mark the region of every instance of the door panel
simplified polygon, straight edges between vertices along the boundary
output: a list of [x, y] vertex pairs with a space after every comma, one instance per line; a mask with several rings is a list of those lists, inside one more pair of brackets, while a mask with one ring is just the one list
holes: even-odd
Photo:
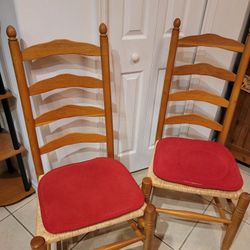
[[129, 0], [120, 1], [112, 0], [109, 3], [109, 33], [111, 48], [111, 54], [120, 56], [113, 56], [114, 74], [115, 83], [117, 86], [116, 94], [118, 101], [117, 113], [118, 117], [118, 128], [116, 128], [118, 134], [117, 138], [119, 142], [117, 145], [118, 158], [132, 171], [145, 167], [146, 162], [138, 159], [144, 159], [141, 139], [144, 134], [144, 126], [142, 121], [145, 117], [146, 108], [143, 104], [147, 92], [146, 85], [150, 76], [152, 61], [152, 56], [157, 13], [158, 1], [142, 0], [135, 1]]
[[[199, 34], [203, 20], [204, 13], [206, 6], [206, 0], [202, 1], [170, 1], [160, 1], [158, 15], [154, 46], [153, 59], [152, 57], [153, 65], [149, 81], [154, 84], [150, 84], [148, 88], [147, 98], [148, 112], [149, 118], [145, 129], [144, 144], [144, 151], [149, 159], [151, 158], [153, 151], [160, 103], [164, 78], [169, 45], [174, 18], [179, 17], [182, 22], [180, 36], [185, 36], [193, 34]], [[187, 64], [193, 62], [196, 50], [192, 48], [187, 48], [184, 50], [179, 48], [176, 60], [176, 64]], [[189, 88], [190, 80], [190, 76], [182, 76], [173, 78], [173, 85], [174, 89], [183, 90]], [[170, 126], [165, 126], [164, 133], [173, 136], [185, 135], [188, 129], [186, 125], [174, 126]], [[167, 108], [169, 113], [176, 112], [182, 114], [186, 112], [187, 107], [187, 102], [179, 102], [174, 105], [176, 106], [171, 105]]]
[[[157, 0], [153, 1], [147, 0], [139, 0], [135, 1], [129, 0], [111, 0], [109, 3], [109, 34], [112, 54], [120, 56], [113, 56], [114, 74], [115, 83], [118, 87], [116, 93], [118, 104], [117, 112], [118, 118], [117, 138], [119, 141], [117, 150], [119, 159], [132, 171], [147, 167], [150, 161], [153, 147], [161, 93], [165, 69], [166, 60], [171, 32], [172, 24], [175, 17], [180, 17], [185, 24], [182, 28], [182, 34], [199, 34], [206, 4], [206, 0], [199, 1], [193, 0], [185, 1], [177, 0]], [[194, 60], [194, 50], [189, 48], [187, 54], [183, 54], [178, 60]], [[184, 102], [177, 108], [180, 112], [184, 111]], [[179, 129], [174, 129], [175, 134], [179, 134]], [[176, 87], [180, 87], [177, 78]], [[188, 84], [188, 78], [186, 82]]]

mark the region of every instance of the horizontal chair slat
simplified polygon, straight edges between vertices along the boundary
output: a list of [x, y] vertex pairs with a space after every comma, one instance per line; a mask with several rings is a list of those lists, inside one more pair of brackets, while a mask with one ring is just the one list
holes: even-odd
[[40, 59], [46, 57], [55, 55], [74, 54], [78, 54], [88, 56], [100, 56], [100, 47], [91, 44], [78, 42], [62, 39], [58, 40], [55, 40], [50, 42], [38, 44], [27, 48], [22, 51], [22, 54], [23, 60], [29, 60]]
[[214, 34], [204, 34], [202, 35], [194, 36], [190, 36], [179, 39], [178, 44], [179, 47], [188, 47], [199, 46], [214, 47], [218, 47], [226, 50], [238, 52], [243, 52], [244, 48], [244, 44], [241, 43], [237, 41], [219, 36]]
[[10, 97], [12, 97], [12, 93], [10, 91], [6, 91], [6, 93], [4, 94], [0, 94], [0, 101], [4, 99], [6, 99]]
[[226, 70], [222, 68], [216, 67], [206, 63], [201, 63], [197, 64], [191, 65], [186, 65], [175, 67], [173, 73], [175, 75], [192, 75], [190, 74], [206, 75], [216, 77], [220, 79], [226, 80], [229, 81], [235, 81], [236, 76], [233, 72]]
[[70, 74], [62, 74], [46, 79], [42, 80], [32, 84], [29, 89], [29, 93], [31, 96], [47, 92], [55, 89], [62, 88], [76, 87], [87, 88], [102, 88], [103, 86], [103, 81], [99, 79], [93, 77], [85, 76], [81, 76]]
[[169, 96], [169, 100], [172, 101], [180, 101], [189, 100], [204, 101], [213, 104], [223, 107], [228, 107], [229, 103], [229, 101], [224, 98], [223, 97], [212, 94], [205, 91], [199, 90], [191, 90], [189, 91], [183, 91], [172, 93]]
[[189, 124], [193, 124], [207, 127], [214, 130], [218, 131], [222, 131], [222, 125], [217, 122], [214, 121], [203, 116], [202, 116], [195, 114], [188, 114], [184, 115], [178, 115], [165, 118], [165, 124], [182, 124], [186, 123]]
[[43, 154], [47, 153], [54, 150], [64, 146], [73, 144], [78, 143], [96, 143], [101, 142], [99, 143], [106, 142], [106, 136], [99, 134], [72, 133], [51, 141], [44, 145], [40, 148], [40, 153]]
[[211, 222], [215, 222], [229, 224], [231, 223], [231, 221], [225, 218], [221, 218], [208, 215], [206, 215], [194, 212], [189, 211], [177, 210], [161, 208], [157, 208], [156, 210], [158, 213], [162, 213], [175, 216], [194, 220], [198, 220]]
[[123, 248], [128, 246], [139, 241], [143, 241], [145, 240], [145, 236], [143, 235], [139, 236], [136, 236], [132, 238], [125, 240], [123, 240], [106, 245], [95, 249], [96, 250], [115, 250]]
[[67, 105], [64, 106], [50, 111], [49, 111], [39, 116], [35, 119], [35, 125], [38, 126], [44, 125], [57, 120], [70, 117], [79, 116], [85, 116], [94, 117], [105, 116], [104, 109], [102, 109], [97, 107], [89, 106], [68, 105]]

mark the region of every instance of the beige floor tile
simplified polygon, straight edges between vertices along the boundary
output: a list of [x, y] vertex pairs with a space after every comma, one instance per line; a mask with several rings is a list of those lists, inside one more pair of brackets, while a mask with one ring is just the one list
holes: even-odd
[[1, 220], [0, 227], [0, 248], [6, 250], [23, 250], [30, 249], [29, 244], [32, 237], [13, 217], [14, 216], [8, 216], [7, 218], [2, 221]]
[[[94, 249], [103, 245], [112, 243], [116, 241], [128, 239], [128, 238], [133, 237], [134, 233], [133, 232], [127, 224], [121, 224], [123, 225], [119, 225], [106, 229], [100, 230], [97, 232], [91, 233], [89, 234], [81, 241], [74, 247], [72, 248], [75, 250], [86, 249], [90, 250]], [[153, 249], [166, 250], [170, 250], [172, 249], [158, 239], [154, 237], [154, 243], [153, 241], [154, 246]], [[142, 244], [143, 243], [139, 242], [132, 245], [131, 245], [121, 249], [123, 250], [142, 250]]]
[[[163, 242], [157, 238], [155, 237], [154, 237], [152, 249], [155, 250], [172, 250], [172, 248], [171, 248]], [[136, 243], [131, 245], [124, 248], [121, 249], [123, 250], [143, 250], [143, 244], [142, 242], [138, 242]]]
[[109, 227], [106, 229], [99, 230], [95, 232], [90, 233], [84, 237], [84, 238], [78, 245], [72, 249], [76, 250], [85, 249], [89, 249], [89, 250], [97, 248], [97, 247], [102, 245], [111, 243], [118, 240], [126, 239], [132, 236], [133, 234], [133, 230], [132, 232], [125, 222], [122, 224], [113, 227]]
[[[209, 203], [208, 201], [197, 195], [185, 194], [178, 192], [163, 190], [155, 189], [153, 197], [152, 202], [157, 207], [167, 208], [180, 210], [185, 209], [191, 211], [198, 212], [202, 213], [208, 207]], [[181, 219], [176, 218], [162, 214], [160, 214], [157, 219], [156, 231], [156, 235], [166, 243], [175, 249], [179, 249], [182, 244], [193, 228], [196, 222], [188, 221]]]
[[147, 170], [148, 169], [145, 169], [132, 173], [132, 175], [136, 181], [138, 185], [141, 185], [142, 181], [142, 179], [146, 176]]
[[7, 209], [12, 213], [22, 207], [29, 202], [35, 198], [36, 198], [36, 194], [32, 194], [32, 195], [24, 199], [19, 202], [12, 205], [6, 206]]
[[249, 235], [250, 231], [250, 225], [246, 223], [243, 223], [238, 232], [230, 250], [249, 250], [250, 243], [250, 239]]
[[7, 217], [7, 216], [11, 214], [3, 207], [0, 207], [0, 221]]
[[35, 234], [35, 230], [36, 214], [37, 202], [37, 198], [35, 198], [29, 202], [25, 205], [13, 213], [16, 218], [33, 234]]
[[[224, 231], [223, 230], [223, 224], [213, 223], [199, 222], [195, 227], [186, 241], [181, 250], [189, 250], [193, 249], [202, 250], [219, 250], [220, 248], [221, 243]], [[212, 215], [216, 215], [215, 208], [213, 204], [211, 204], [206, 211], [205, 214]]]
[[238, 163], [238, 165], [242, 171], [243, 171], [249, 175], [250, 175], [250, 167], [242, 164], [240, 163]]
[[210, 225], [205, 223], [198, 223], [198, 224], [192, 232], [181, 249], [182, 250], [219, 250], [220, 248], [221, 243], [222, 239], [222, 234], [223, 232], [220, 225], [214, 224]]
[[[244, 183], [243, 188], [244, 191], [250, 193], [250, 173], [249, 173], [243, 169], [241, 169], [241, 174], [243, 178]], [[249, 225], [250, 223], [250, 206], [249, 206], [246, 212], [244, 219], [244, 221], [248, 223]], [[221, 201], [223, 205], [224, 209], [230, 213], [231, 213], [230, 209], [228, 208], [227, 203], [225, 199], [221, 199]], [[236, 206], [237, 201], [235, 200], [233, 200], [233, 202]]]
[[52, 250], [69, 250], [74, 248], [74, 246], [75, 246], [83, 239], [84, 235], [79, 235], [81, 236], [74, 237], [70, 239], [62, 241], [62, 242], [55, 244], [52, 246]]
[[[214, 223], [205, 223], [199, 222], [195, 227], [183, 246], [180, 250], [191, 250], [195, 249], [200, 250], [214, 250], [218, 249], [219, 250], [224, 236], [225, 230], [222, 224]], [[246, 224], [247, 223], [242, 223], [237, 235], [231, 248], [231, 250], [245, 250], [249, 249], [250, 241], [249, 235], [250, 229], [250, 225]], [[214, 206], [211, 204], [207, 210], [205, 214], [212, 215], [216, 214]]]

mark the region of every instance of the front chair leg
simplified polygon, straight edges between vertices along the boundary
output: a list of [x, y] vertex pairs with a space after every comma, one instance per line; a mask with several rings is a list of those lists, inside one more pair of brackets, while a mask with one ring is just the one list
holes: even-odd
[[233, 241], [238, 230], [242, 220], [248, 207], [250, 200], [250, 194], [243, 192], [240, 196], [240, 197], [234, 211], [232, 215], [231, 223], [229, 224], [224, 237], [222, 245], [222, 250], [228, 250], [230, 247]]
[[153, 250], [153, 240], [155, 227], [156, 219], [156, 211], [155, 207], [151, 204], [148, 204], [145, 210], [144, 219], [144, 232], [145, 238], [143, 248], [143, 250]]
[[33, 237], [30, 243], [31, 247], [32, 250], [46, 250], [50, 248], [47, 248], [47, 246], [46, 242], [44, 238], [40, 236], [36, 236], [34, 237]]
[[152, 181], [150, 177], [144, 177], [142, 183], [142, 190], [144, 194], [145, 200], [145, 201], [148, 205], [150, 202], [150, 197], [152, 189]]

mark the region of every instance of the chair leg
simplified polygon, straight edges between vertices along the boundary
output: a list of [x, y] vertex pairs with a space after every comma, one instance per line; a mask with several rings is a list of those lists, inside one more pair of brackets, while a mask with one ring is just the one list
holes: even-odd
[[44, 238], [40, 236], [37, 236], [33, 237], [33, 238], [30, 243], [31, 247], [32, 250], [48, 250], [49, 248]]
[[144, 194], [146, 204], [147, 203], [151, 202], [150, 201], [150, 197], [152, 189], [152, 181], [150, 177], [144, 177], [142, 183], [142, 190]]
[[144, 230], [145, 239], [144, 241], [143, 250], [153, 250], [153, 240], [155, 227], [156, 219], [156, 211], [155, 207], [151, 204], [148, 204], [145, 210], [144, 219], [145, 219]]
[[240, 196], [240, 197], [234, 211], [232, 215], [231, 224], [228, 225], [225, 236], [223, 240], [222, 247], [221, 249], [224, 250], [228, 250], [230, 247], [233, 241], [238, 230], [245, 213], [248, 207], [250, 200], [250, 194], [243, 192]]

